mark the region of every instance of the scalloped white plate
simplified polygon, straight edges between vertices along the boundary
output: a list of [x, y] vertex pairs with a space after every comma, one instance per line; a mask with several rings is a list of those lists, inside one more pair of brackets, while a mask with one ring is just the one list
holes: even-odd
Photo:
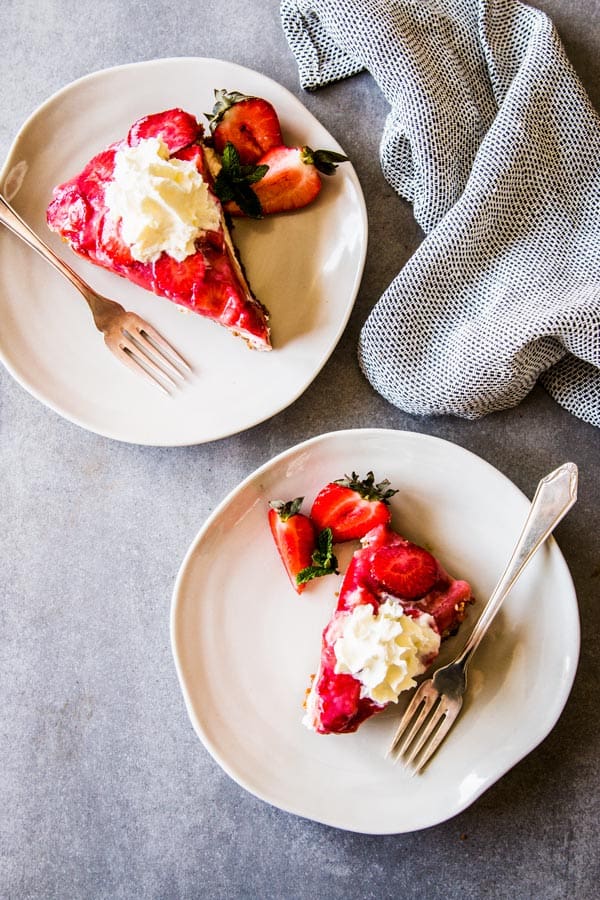
[[[327, 433], [287, 450], [251, 474], [218, 507], [203, 526], [184, 559], [173, 593], [170, 633], [176, 666], [191, 722], [206, 748], [233, 779], [253, 794], [282, 809], [342, 829], [377, 834], [408, 832], [435, 825], [461, 812], [550, 733], [567, 700], [575, 673], [579, 650], [579, 617], [572, 579], [555, 540], [551, 538], [532, 561], [503, 606], [470, 666], [468, 694], [459, 721], [421, 777], [412, 777], [383, 757], [396, 726], [397, 710], [386, 711], [363, 724], [355, 735], [318, 736], [301, 725], [303, 693], [319, 659], [321, 632], [335, 604], [339, 580], [331, 575], [312, 583], [300, 597], [293, 592], [277, 556], [267, 523], [267, 500], [306, 496], [306, 508], [322, 485], [352, 470], [389, 478], [399, 492], [392, 500], [393, 524], [407, 536], [432, 548], [452, 574], [469, 579], [479, 600], [456, 637], [445, 643], [440, 660], [447, 661], [463, 644], [481, 607], [502, 571], [527, 514], [529, 501], [509, 480], [486, 462], [456, 445], [423, 434], [369, 429]], [[339, 563], [346, 564], [351, 548], [345, 548]]]
[[267, 353], [254, 352], [220, 327], [77, 257], [45, 225], [45, 211], [54, 186], [77, 173], [94, 154], [123, 135], [138, 117], [177, 105], [200, 117], [214, 105], [213, 89], [224, 87], [263, 96], [277, 107], [286, 141], [342, 151], [334, 139], [290, 92], [267, 77], [231, 62], [199, 58], [177, 58], [137, 63], [97, 72], [72, 83], [50, 98], [28, 120], [17, 135], [0, 176], [0, 188], [24, 219], [95, 288], [143, 316], [166, 336], [195, 367], [195, 379], [170, 400], [133, 375], [107, 351], [83, 300], [63, 278], [13, 235], [0, 228], [0, 358], [18, 382], [41, 401], [75, 424], [109, 437], [140, 444], [176, 446], [206, 442], [245, 430], [284, 409], [307, 388], [335, 348], [353, 307], [364, 267], [367, 239], [367, 221], [363, 195], [354, 168], [346, 162], [325, 183], [317, 202], [301, 211], [256, 222], [238, 221], [234, 235], [256, 296], [270, 309], [274, 351]]

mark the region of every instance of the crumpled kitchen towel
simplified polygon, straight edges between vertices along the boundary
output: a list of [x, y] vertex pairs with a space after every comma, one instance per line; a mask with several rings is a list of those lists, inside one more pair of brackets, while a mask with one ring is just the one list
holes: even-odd
[[473, 419], [520, 402], [539, 379], [558, 402], [578, 417], [600, 427], [600, 121], [568, 60], [550, 20], [544, 13], [514, 0], [282, 0], [281, 14], [284, 31], [298, 63], [302, 87], [312, 89], [366, 69], [371, 73], [391, 106], [379, 148], [384, 175], [399, 194], [409, 200], [426, 237], [372, 310], [361, 332], [358, 361], [373, 387], [396, 406], [415, 414], [449, 413]]

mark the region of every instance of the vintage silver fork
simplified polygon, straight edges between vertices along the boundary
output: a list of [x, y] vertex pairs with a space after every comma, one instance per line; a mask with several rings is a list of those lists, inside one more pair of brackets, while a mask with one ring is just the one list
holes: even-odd
[[187, 373], [191, 373], [191, 367], [175, 349], [147, 322], [135, 313], [126, 311], [120, 304], [97, 293], [66, 263], [49, 248], [16, 212], [0, 193], [0, 222], [36, 251], [75, 286], [87, 302], [97, 329], [103, 333], [106, 346], [119, 360], [135, 372], [159, 387], [165, 394], [170, 395], [170, 391], [184, 380]]
[[416, 691], [400, 722], [387, 754], [402, 760], [414, 775], [422, 769], [443, 741], [457, 717], [462, 705], [468, 664], [504, 600], [528, 562], [575, 502], [577, 495], [578, 470], [574, 463], [567, 462], [541, 480], [537, 488], [524, 526], [508, 564], [482, 612], [462, 652], [453, 661], [436, 671], [433, 677], [423, 682]]

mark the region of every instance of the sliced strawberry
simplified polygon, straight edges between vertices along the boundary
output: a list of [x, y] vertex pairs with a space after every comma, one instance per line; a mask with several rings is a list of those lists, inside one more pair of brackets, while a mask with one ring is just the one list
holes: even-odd
[[165, 253], [161, 253], [157, 260], [152, 264], [157, 292], [176, 302], [189, 306], [194, 306], [194, 293], [197, 288], [205, 283], [206, 263], [202, 253], [198, 252], [181, 261], [177, 260]]
[[99, 258], [106, 261], [106, 265], [111, 265], [121, 273], [125, 273], [134, 262], [129, 248], [122, 239], [120, 227], [120, 223], [116, 223], [111, 215], [107, 213], [100, 219], [97, 230], [97, 237], [96, 252]]
[[205, 158], [203, 150], [201, 146], [197, 144], [193, 144], [171, 154], [172, 158], [193, 162], [196, 168], [202, 177], [209, 185], [213, 182], [205, 162]]
[[208, 117], [214, 147], [221, 155], [227, 143], [232, 143], [237, 152], [242, 165], [254, 164], [265, 152], [283, 143], [280, 124], [275, 108], [265, 99], [245, 95], [237, 91], [215, 90], [216, 101], [212, 112]]
[[446, 638], [456, 633], [460, 625], [467, 615], [467, 606], [474, 602], [469, 583], [463, 580], [457, 580], [450, 578], [442, 569], [442, 578], [428, 594], [418, 602], [419, 608], [433, 616], [442, 638]]
[[91, 203], [98, 205], [104, 202], [104, 197], [107, 184], [112, 180], [114, 172], [115, 156], [118, 150], [123, 146], [123, 142], [119, 142], [110, 146], [105, 150], [93, 157], [81, 173], [78, 180], [80, 188]]
[[264, 177], [254, 185], [253, 189], [260, 202], [263, 214], [270, 214], [302, 208], [313, 202], [321, 191], [322, 183], [318, 170], [315, 166], [306, 162], [303, 157], [303, 149], [296, 147], [277, 147], [260, 158], [260, 165], [268, 165], [268, 170]]
[[371, 563], [371, 573], [383, 589], [402, 599], [412, 600], [422, 597], [434, 587], [440, 576], [438, 565], [434, 557], [427, 550], [407, 541], [402, 543], [381, 547], [374, 552]]
[[[53, 198], [47, 209], [46, 216], [48, 225], [51, 229], [60, 233], [80, 253], [86, 252], [87, 223], [93, 218], [94, 212], [85, 195], [81, 190], [76, 180], [72, 180], [54, 189]], [[92, 235], [92, 247], [96, 244]]]
[[325, 486], [316, 496], [310, 514], [318, 529], [331, 528], [334, 541], [339, 542], [361, 538], [378, 525], [387, 524], [392, 519], [388, 500], [397, 492], [389, 487], [389, 481], [385, 480], [380, 483], [375, 483], [373, 472], [369, 472], [363, 481], [354, 471], [351, 476], [346, 476]]
[[131, 146], [136, 146], [141, 140], [156, 137], [161, 139], [169, 149], [170, 154], [174, 154], [203, 137], [203, 129], [192, 115], [179, 108], [172, 109], [142, 117], [133, 124], [127, 135], [127, 143]]
[[[290, 211], [302, 208], [314, 201], [321, 191], [322, 183], [320, 173], [332, 175], [339, 163], [348, 160], [343, 155], [330, 151], [314, 151], [307, 147], [296, 147], [278, 146], [265, 153], [257, 162], [257, 169], [266, 168], [266, 173], [248, 183], [260, 204], [261, 214], [265, 215]], [[232, 198], [219, 195], [230, 214], [256, 216], [256, 213], [247, 208], [243, 203], [228, 202]]]
[[297, 577], [302, 570], [309, 568], [312, 564], [312, 555], [316, 546], [316, 537], [314, 527], [310, 519], [299, 511], [304, 498], [300, 497], [285, 503], [281, 501], [271, 501], [268, 516], [271, 532], [280, 556], [294, 590], [299, 594], [305, 590], [305, 583], [297, 583]]

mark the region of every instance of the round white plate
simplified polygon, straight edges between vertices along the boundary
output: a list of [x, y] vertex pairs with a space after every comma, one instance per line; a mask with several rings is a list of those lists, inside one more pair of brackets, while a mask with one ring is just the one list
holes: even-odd
[[342, 151], [334, 139], [289, 91], [263, 75], [228, 62], [201, 58], [177, 58], [132, 64], [98, 72], [77, 81], [55, 94], [32, 115], [18, 134], [0, 177], [0, 188], [24, 219], [95, 288], [145, 317], [190, 361], [196, 371], [193, 381], [169, 400], [117, 362], [104, 346], [84, 301], [58, 273], [5, 229], [0, 229], [0, 357], [10, 372], [33, 395], [71, 421], [97, 433], [128, 442], [170, 446], [200, 443], [236, 433], [267, 419], [293, 402], [309, 385], [335, 348], [351, 312], [363, 271], [367, 239], [367, 222], [363, 195], [354, 168], [346, 162], [326, 181], [316, 203], [299, 212], [258, 221], [238, 221], [233, 232], [254, 291], [271, 312], [273, 352], [254, 352], [220, 326], [191, 313], [77, 257], [45, 225], [45, 211], [55, 185], [75, 175], [95, 153], [126, 134], [131, 124], [140, 116], [180, 105], [201, 119], [214, 103], [213, 88], [223, 88], [266, 97], [278, 109], [286, 141]]
[[[277, 807], [339, 828], [377, 834], [408, 832], [434, 825], [460, 812], [549, 734], [567, 699], [576, 670], [579, 648], [579, 622], [576, 598], [568, 568], [553, 538], [542, 547], [509, 596], [471, 664], [467, 697], [459, 721], [423, 774], [415, 778], [383, 757], [395, 729], [397, 708], [366, 721], [355, 735], [318, 736], [301, 725], [304, 690], [319, 661], [321, 633], [335, 604], [341, 578], [331, 575], [312, 583], [300, 597], [294, 593], [281, 566], [267, 524], [267, 500], [304, 496], [306, 510], [322, 485], [353, 470], [363, 475], [372, 468], [378, 481], [386, 476], [399, 491], [391, 501], [394, 526], [406, 536], [431, 548], [453, 575], [469, 579], [478, 600], [457, 636], [445, 643], [440, 660], [447, 661], [460, 649], [508, 559], [526, 516], [529, 501], [507, 478], [477, 456], [443, 440], [415, 433], [368, 429], [327, 433], [290, 449], [259, 468], [223, 501], [200, 530], [180, 569], [172, 599], [171, 634], [175, 662], [190, 718], [200, 739], [224, 770], [244, 788]], [[353, 548], [345, 547], [338, 559], [344, 567]]]

